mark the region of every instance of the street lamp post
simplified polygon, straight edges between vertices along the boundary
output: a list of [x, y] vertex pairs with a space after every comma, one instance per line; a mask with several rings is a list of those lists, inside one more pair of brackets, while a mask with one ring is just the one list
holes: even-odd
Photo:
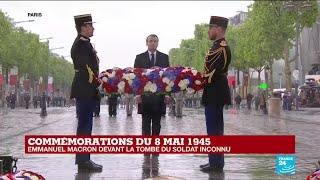
[[268, 83], [269, 76], [269, 72], [270, 68], [269, 65], [266, 65], [264, 71], [265, 69], [265, 81], [267, 82], [265, 82], [267, 86], [266, 85], [266, 89], [265, 93], [266, 91], [265, 100], [266, 104], [265, 109], [265, 114], [267, 114], [268, 110], [267, 105], [269, 93], [269, 81]]
[[63, 49], [65, 47], [59, 47], [57, 48], [53, 48], [49, 49], [50, 51], [59, 49]]
[[43, 38], [39, 39], [39, 41], [46, 40], [53, 39], [53, 37], [49, 37], [47, 38]]
[[30, 22], [34, 22], [36, 20], [26, 20], [24, 21], [20, 21], [12, 22], [13, 25], [20, 24], [18, 23]]
[[265, 81], [267, 82], [265, 82], [267, 86], [266, 87], [266, 92], [268, 96], [269, 82], [269, 72], [270, 68], [269, 65], [266, 65], [265, 68]]

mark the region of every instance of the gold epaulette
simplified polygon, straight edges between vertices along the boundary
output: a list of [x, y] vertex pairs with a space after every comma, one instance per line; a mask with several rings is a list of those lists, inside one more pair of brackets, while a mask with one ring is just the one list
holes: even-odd
[[80, 40], [84, 41], [88, 41], [90, 40], [83, 37], [80, 37]]

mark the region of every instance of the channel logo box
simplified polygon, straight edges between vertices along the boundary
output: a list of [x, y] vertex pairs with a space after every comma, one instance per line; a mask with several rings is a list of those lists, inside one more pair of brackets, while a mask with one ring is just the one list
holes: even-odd
[[276, 170], [277, 174], [295, 174], [295, 165], [296, 157], [293, 155], [277, 155], [276, 158]]

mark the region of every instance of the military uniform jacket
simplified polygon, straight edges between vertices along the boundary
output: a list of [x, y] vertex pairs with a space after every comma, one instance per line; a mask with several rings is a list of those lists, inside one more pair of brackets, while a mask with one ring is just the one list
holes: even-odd
[[204, 69], [204, 76], [207, 82], [204, 86], [203, 94], [202, 99], [202, 103], [205, 105], [215, 104], [220, 105], [231, 104], [231, 99], [229, 86], [227, 77], [228, 67], [231, 61], [231, 54], [230, 49], [226, 42], [224, 37], [213, 42], [213, 44], [205, 58]]
[[73, 61], [75, 71], [75, 75], [72, 83], [70, 99], [77, 98], [89, 98], [93, 97], [98, 98], [98, 92], [97, 88], [100, 84], [95, 80], [98, 75], [99, 71], [99, 65], [98, 67], [99, 60], [97, 56], [96, 57], [96, 52], [91, 44], [89, 39], [81, 35], [78, 35], [75, 40], [71, 49], [71, 57]]

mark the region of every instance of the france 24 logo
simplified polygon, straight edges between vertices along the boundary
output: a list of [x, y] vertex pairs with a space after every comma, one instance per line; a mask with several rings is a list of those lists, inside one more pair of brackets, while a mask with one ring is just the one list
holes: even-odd
[[276, 170], [277, 174], [295, 174], [295, 163], [296, 157], [293, 155], [277, 155], [276, 158]]
[[42, 17], [42, 13], [28, 13], [28, 17]]

